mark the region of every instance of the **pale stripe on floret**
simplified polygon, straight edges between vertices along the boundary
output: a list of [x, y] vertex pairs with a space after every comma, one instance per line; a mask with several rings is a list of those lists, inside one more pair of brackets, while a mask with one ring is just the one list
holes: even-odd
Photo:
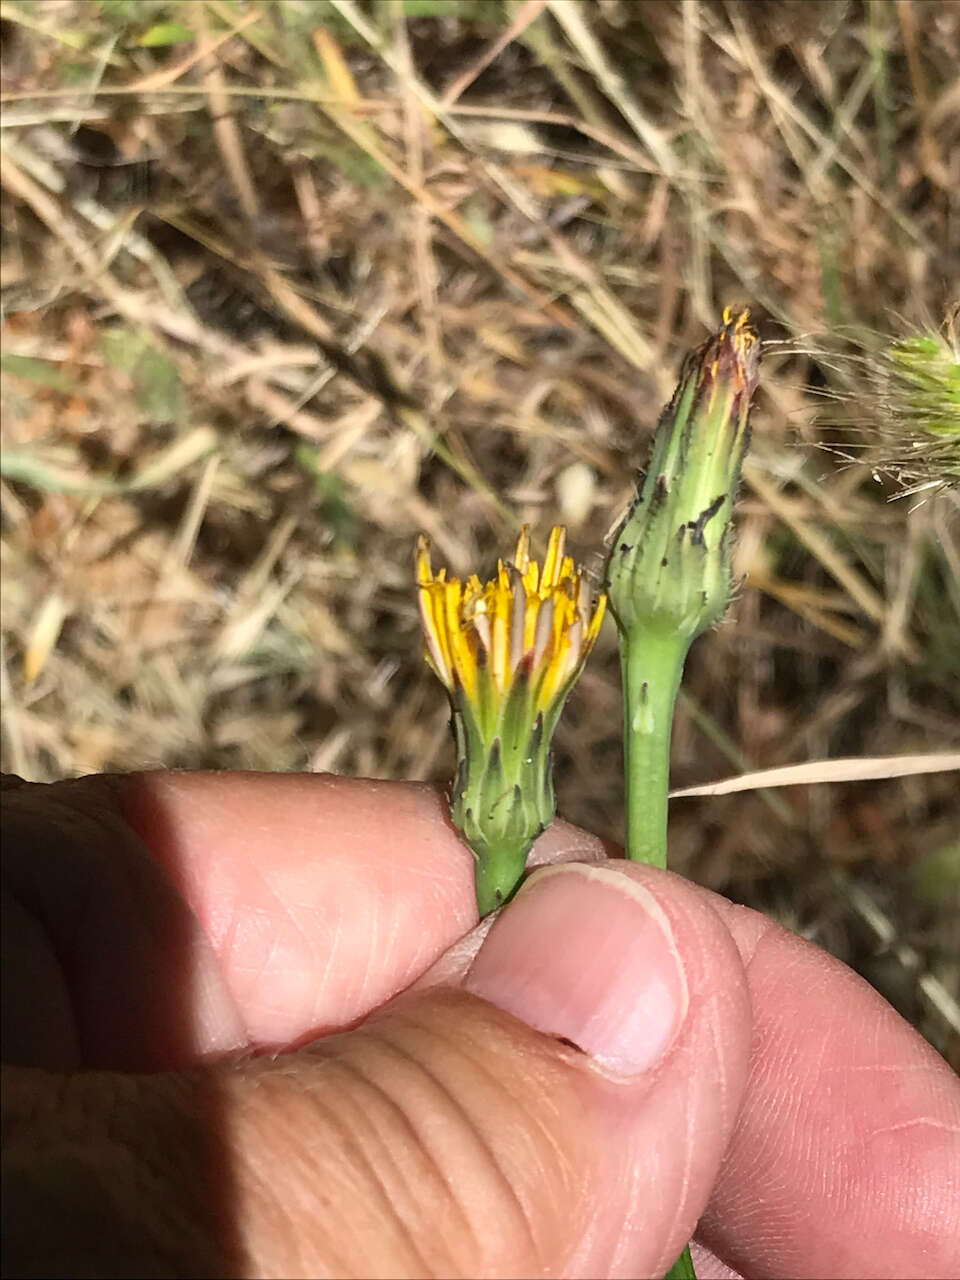
[[445, 568], [432, 572], [428, 541], [422, 537], [418, 543], [416, 565], [420, 608], [429, 662], [451, 693], [461, 688], [470, 700], [476, 699], [479, 679], [488, 679], [498, 694], [507, 692], [522, 664], [528, 671], [535, 704], [542, 710], [567, 688], [593, 647], [605, 611], [606, 597], [601, 594], [594, 604], [589, 584], [570, 556], [565, 556], [565, 528], [557, 525], [551, 532], [543, 565], [529, 558], [529, 527], [523, 526], [512, 561], [499, 562], [495, 578], [483, 584], [475, 574], [465, 581], [447, 577]]

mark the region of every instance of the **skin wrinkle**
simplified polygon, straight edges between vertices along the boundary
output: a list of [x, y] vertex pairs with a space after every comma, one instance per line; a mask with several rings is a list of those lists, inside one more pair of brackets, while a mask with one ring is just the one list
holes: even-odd
[[[374, 954], [379, 955], [382, 969], [396, 974], [395, 991], [407, 986], [408, 974], [417, 972], [417, 961], [422, 952], [422, 940], [402, 966], [396, 962], [402, 958], [398, 955], [396, 945], [400, 932], [401, 922], [398, 913], [388, 910], [382, 913], [386, 921], [387, 928], [382, 937], [375, 941], [375, 933], [371, 940], [371, 944], [367, 956], [367, 963], [359, 990], [362, 1003], [369, 1005], [377, 1003], [370, 995], [376, 990], [372, 963]], [[395, 892], [395, 875], [391, 869], [391, 879], [381, 898], [377, 898], [378, 908], [381, 901], [389, 903]]]
[[[242, 1035], [242, 1044], [233, 1046], [238, 1048], [251, 1043], [247, 1019], [241, 1015], [241, 1002], [229, 979], [227, 968], [223, 965], [215, 933], [211, 932], [211, 920], [207, 918], [201, 921], [195, 910], [188, 879], [179, 860], [159, 857], [155, 841], [151, 842], [141, 832], [141, 828], [133, 816], [138, 804], [142, 805], [146, 801], [151, 812], [155, 812], [156, 798], [144, 791], [144, 781], [153, 775], [108, 775], [95, 779], [82, 779], [77, 782], [103, 783], [105, 791], [123, 828], [144, 851], [149, 860], [171, 884], [210, 951], [216, 970], [219, 988], [223, 998], [229, 1002], [235, 1024]], [[231, 913], [227, 919], [236, 920], [235, 898], [231, 892], [230, 897]], [[196, 803], [190, 806], [188, 797], [187, 806], [199, 811]]]
[[[334, 1172], [340, 1175], [340, 1216], [348, 1227], [354, 1225], [350, 1219], [350, 1208], [367, 1207], [366, 1198], [372, 1189], [376, 1194], [380, 1212], [371, 1215], [376, 1221], [389, 1223], [397, 1229], [415, 1265], [407, 1267], [405, 1274], [427, 1274], [426, 1263], [406, 1222], [393, 1212], [392, 1200], [371, 1156], [356, 1135], [356, 1116], [362, 1112], [353, 1095], [351, 1085], [356, 1079], [350, 1068], [340, 1060], [332, 1060], [333, 1074], [340, 1077], [340, 1088], [327, 1077], [326, 1088], [316, 1088], [306, 1091], [299, 1089], [299, 1081], [291, 1081], [322, 1122], [315, 1127], [296, 1124], [296, 1116], [291, 1116], [291, 1140], [282, 1146], [284, 1150], [304, 1149], [305, 1136], [309, 1133], [315, 1139], [322, 1134], [324, 1124], [338, 1139], [323, 1149], [335, 1150], [347, 1160], [340, 1158], [332, 1165], [326, 1159], [321, 1163], [322, 1179], [317, 1178], [318, 1168], [305, 1162], [305, 1177], [289, 1180], [291, 1188], [324, 1185]], [[332, 1084], [336, 1104], [331, 1106], [326, 1095]], [[344, 1112], [353, 1105], [354, 1123], [350, 1123]], [[325, 1207], [332, 1208], [338, 1203], [335, 1195], [329, 1198]], [[311, 1259], [311, 1266], [304, 1266], [303, 1274], [309, 1275], [315, 1264]], [[325, 1242], [333, 1234], [327, 1229], [324, 1233]], [[349, 1171], [352, 1176], [345, 1180], [342, 1175]], [[355, 1263], [347, 1268], [347, 1273], [355, 1269]]]
[[[270, 940], [274, 932], [272, 915], [262, 908], [253, 908], [242, 912], [234, 910], [234, 921], [244, 920], [242, 930], [238, 923], [231, 933], [232, 943], [229, 952], [225, 949], [221, 952], [222, 964], [227, 982], [232, 985], [242, 976], [245, 980], [242, 985], [244, 998], [249, 1001], [251, 990], [255, 988], [266, 969], [267, 958], [262, 955], [263, 947], [259, 945], [262, 939]], [[239, 953], [248, 954], [255, 949], [251, 945], [251, 939], [257, 939], [259, 954], [255, 964], [245, 963], [238, 958]]]
[[[556, 1153], [558, 1148], [552, 1133], [546, 1134], [547, 1118], [540, 1119], [540, 1111], [545, 1108], [548, 1113], [558, 1114], [557, 1100], [545, 1086], [542, 1072], [524, 1076], [519, 1086], [512, 1081], [505, 1081], [490, 1071], [482, 1053], [470, 1059], [473, 1073], [489, 1084], [499, 1093], [504, 1093], [512, 1104], [519, 1107], [524, 1119], [523, 1127], [513, 1126], [510, 1131], [513, 1137], [522, 1137], [529, 1152], [514, 1161], [522, 1171], [533, 1170], [534, 1164], [546, 1172], [551, 1166], [545, 1163], [542, 1151], [530, 1126], [547, 1136], [549, 1151]], [[576, 1178], [571, 1184], [570, 1174], [579, 1174], [581, 1162], [565, 1156], [552, 1166], [552, 1173], [547, 1173], [547, 1181], [555, 1184], [560, 1192], [559, 1206], [564, 1210], [561, 1221], [568, 1226], [569, 1189], [578, 1185]], [[555, 1070], [564, 1074], [570, 1069], [579, 1074], [583, 1066], [583, 1056], [576, 1051], [553, 1045], [550, 1055], [555, 1061]], [[537, 1258], [542, 1256], [533, 1232], [533, 1224], [513, 1183], [508, 1179], [509, 1193], [517, 1205]], [[486, 1146], [481, 1131], [482, 1125], [475, 1125], [478, 1139]], [[491, 1158], [500, 1169], [498, 1154], [491, 1149]], [[460, 1053], [459, 1043], [453, 1048]], [[582, 1203], [582, 1194], [576, 1202]]]
[[576, 1168], [572, 1158], [566, 1152], [563, 1145], [556, 1137], [557, 1125], [562, 1123], [564, 1118], [559, 1108], [554, 1105], [554, 1100], [548, 1095], [541, 1095], [541, 1104], [546, 1114], [541, 1117], [539, 1112], [530, 1113], [529, 1119], [536, 1127], [536, 1134], [548, 1149], [553, 1166], [560, 1172], [559, 1185], [565, 1187], [575, 1185]]
[[[431, 1270], [417, 1240], [417, 1224], [411, 1222], [400, 1212], [396, 1197], [391, 1194], [379, 1160], [375, 1156], [373, 1148], [368, 1152], [366, 1143], [359, 1137], [354, 1145], [364, 1154], [363, 1167], [368, 1179], [375, 1184], [381, 1201], [385, 1202], [390, 1210], [392, 1223], [399, 1232], [414, 1263], [410, 1273], [417, 1276], [430, 1274]], [[351, 1129], [353, 1134], [365, 1126], [369, 1131], [365, 1109], [352, 1095], [349, 1088], [338, 1095], [338, 1105], [342, 1106], [345, 1095], [354, 1104]], [[389, 1147], [381, 1140], [378, 1144], [380, 1158], [389, 1153]], [[353, 1079], [363, 1082], [363, 1077], [357, 1072], [355, 1063], [351, 1063]]]
[[[280, 933], [275, 927], [270, 916], [272, 937], [268, 954], [257, 967], [249, 969], [252, 979], [247, 995], [248, 1000], [255, 1001], [257, 1012], [257, 1021], [261, 1023], [265, 1021], [285, 1023], [289, 1021], [289, 991], [295, 988], [298, 993], [297, 1005], [305, 1008], [308, 998], [302, 990], [308, 970], [300, 964], [280, 964], [289, 949]], [[293, 980], [289, 983], [282, 1002], [270, 1002], [254, 993], [266, 985], [274, 984], [286, 974]], [[287, 1035], [280, 1036], [276, 1030], [268, 1031], [264, 1026], [254, 1040], [260, 1048], [286, 1048]]]
[[[556, 1125], [550, 1125], [551, 1115], [554, 1120], [561, 1121], [563, 1117], [559, 1108], [551, 1095], [540, 1092], [538, 1096], [538, 1110], [526, 1109], [527, 1123], [536, 1126], [536, 1134], [549, 1149], [554, 1161], [554, 1165], [561, 1173], [560, 1183], [565, 1186], [572, 1185], [573, 1180], [568, 1176], [575, 1172], [575, 1166], [571, 1158], [567, 1156], [556, 1136]], [[500, 1082], [477, 1061], [472, 1064], [475, 1071], [499, 1087]], [[541, 1109], [549, 1113], [542, 1117], [539, 1113]], [[537, 1142], [535, 1137], [531, 1144], [536, 1149]]]
[[[398, 963], [403, 954], [401, 921], [393, 914], [386, 944], [385, 955], [388, 967], [399, 970], [400, 975], [394, 985], [395, 990], [403, 990], [410, 981], [425, 970], [431, 962], [433, 957], [432, 949], [429, 949], [422, 930], [418, 930], [415, 946], [403, 965], [402, 972], [398, 968]], [[442, 912], [444, 907], [437, 893], [435, 910]]]
[[[361, 1062], [353, 1061], [351, 1065], [353, 1070], [383, 1101], [390, 1110], [393, 1122], [399, 1130], [412, 1137], [415, 1149], [432, 1172], [436, 1183], [443, 1188], [449, 1203], [456, 1213], [460, 1230], [456, 1237], [459, 1241], [461, 1231], [466, 1231], [472, 1243], [473, 1252], [468, 1251], [468, 1256], [478, 1256], [481, 1251], [481, 1243], [472, 1220], [462, 1204], [454, 1186], [446, 1174], [433, 1149], [433, 1144], [427, 1140], [414, 1123], [414, 1118], [399, 1104], [386, 1087], [365, 1071]], [[383, 1150], [397, 1167], [387, 1145], [381, 1144]], [[381, 1045], [393, 1049], [387, 1040], [380, 1040]], [[409, 1055], [402, 1055], [405, 1062], [409, 1064]], [[408, 1150], [405, 1143], [400, 1149]]]
[[825, 1077], [833, 1073], [854, 1074], [859, 1072], [882, 1073], [889, 1073], [895, 1075], [900, 1075], [907, 1073], [919, 1076], [928, 1074], [938, 1078], [942, 1078], [943, 1067], [938, 1063], [881, 1062], [863, 1064], [830, 1066], [825, 1064], [821, 1074]]
[[[470, 1113], [443, 1081], [423, 1063], [411, 1058], [399, 1043], [392, 1042], [391, 1046], [399, 1055], [409, 1060], [446, 1101], [449, 1110], [455, 1114], [472, 1141], [472, 1145], [481, 1150], [486, 1159], [486, 1167], [493, 1173], [496, 1182], [507, 1194], [496, 1198], [505, 1204], [513, 1204], [523, 1234], [527, 1240], [534, 1258], [541, 1257], [530, 1218], [516, 1188], [504, 1169], [494, 1148], [484, 1135], [481, 1126], [475, 1124]], [[506, 1093], [503, 1082], [482, 1067], [478, 1061], [469, 1058], [469, 1064], [474, 1073], [483, 1076], [501, 1094]], [[452, 1049], [462, 1058], [466, 1057], [458, 1045], [433, 1029], [420, 1022], [418, 1030], [429, 1032], [431, 1038]], [[511, 1101], [516, 1101], [510, 1094]]]
[[[690, 1104], [684, 1109], [683, 1141], [684, 1155], [681, 1186], [676, 1200], [677, 1208], [671, 1223], [671, 1236], [675, 1235], [680, 1222], [689, 1215], [691, 1204], [691, 1170], [694, 1162], [697, 1143], [697, 1120], [705, 1113], [709, 1113], [710, 1101], [703, 1096], [713, 1088], [713, 1082], [707, 1080], [705, 1076], [699, 1076], [700, 1098], [696, 1101], [691, 1100]], [[709, 1017], [706, 1021], [711, 1030], [711, 1039], [715, 1047], [717, 1043], [716, 1025], [713, 1017]], [[696, 1218], [700, 1217], [703, 1207], [702, 1203], [697, 1206]], [[730, 1129], [724, 1126], [725, 1138], [729, 1136]], [[671, 1265], [668, 1258], [666, 1265]], [[722, 1090], [722, 1084], [718, 1087]]]
[[380, 932], [383, 913], [381, 895], [371, 895], [369, 903], [369, 913], [365, 932], [370, 942], [365, 950], [362, 975], [356, 985], [357, 993], [365, 993], [372, 989], [373, 984], [371, 980], [376, 966], [380, 965]]
[[[606, 1258], [599, 1253], [598, 1235], [604, 1234], [603, 1207], [594, 1196], [589, 1205], [589, 1216], [584, 1223], [577, 1240], [573, 1242], [560, 1273], [565, 1276], [585, 1274], [585, 1263], [589, 1259], [592, 1263], [595, 1275], [616, 1275], [627, 1244], [627, 1232], [616, 1232], [606, 1251]], [[636, 1198], [630, 1193], [622, 1197], [624, 1203], [632, 1203]], [[636, 1182], [636, 1170], [630, 1180]]]
[[[328, 927], [327, 959], [316, 984], [314, 1000], [314, 1017], [321, 1024], [330, 1021], [329, 1017], [321, 1016], [321, 1010], [330, 1003], [331, 976], [336, 972], [335, 966], [338, 959], [344, 933], [345, 912], [343, 901], [338, 899], [335, 905], [336, 914], [331, 933]], [[371, 942], [371, 952], [374, 947]]]
[[[238, 912], [234, 911], [228, 924], [221, 936], [220, 943], [221, 971], [225, 975], [231, 972], [236, 973], [241, 971], [241, 967], [236, 961], [234, 957], [239, 946], [238, 935], [240, 931], [240, 916]], [[249, 1029], [245, 1018], [243, 1022], [248, 1044], [250, 1040]]]
[[583, 832], [561, 819], [557, 819], [535, 842], [528, 857], [527, 868], [532, 871], [538, 867], [574, 861], [590, 864], [604, 861], [609, 856], [622, 857], [622, 850], [592, 834]]
[[[287, 1203], [278, 1195], [274, 1194], [273, 1180], [261, 1175], [258, 1179], [260, 1191], [260, 1203], [266, 1201], [270, 1207], [271, 1229], [275, 1238], [294, 1242], [297, 1263], [288, 1267], [291, 1276], [308, 1274], [309, 1270], [306, 1259], [303, 1254], [302, 1231], [298, 1213], [301, 1209], [301, 1205], [295, 1205], [292, 1199]], [[241, 1212], [238, 1216], [238, 1221], [243, 1222], [247, 1216]], [[252, 1200], [253, 1196], [248, 1196], [248, 1200]]]
[[[528, 1109], [526, 1116], [528, 1123], [534, 1125], [536, 1135], [532, 1145], [536, 1148], [538, 1144], [536, 1139], [543, 1143], [548, 1152], [549, 1160], [539, 1162], [543, 1168], [552, 1167], [558, 1171], [558, 1177], [546, 1180], [548, 1185], [555, 1186], [560, 1194], [554, 1207], [560, 1214], [567, 1208], [562, 1194], [566, 1189], [577, 1185], [577, 1167], [572, 1157], [566, 1153], [562, 1144], [556, 1137], [558, 1126], [563, 1124], [565, 1118], [555, 1103], [553, 1097], [547, 1093], [541, 1093], [537, 1099], [541, 1106], [536, 1110]], [[540, 1108], [546, 1113], [541, 1117]], [[576, 1247], [571, 1246], [571, 1253]]]
[[824, 1087], [823, 1074], [823, 1070], [828, 1050], [828, 1043], [824, 1038], [817, 1046], [817, 1055], [815, 1064], [810, 1073], [811, 1077], [816, 1079], [816, 1087], [818, 1091]]
[[[695, 1215], [683, 1230], [679, 1227], [689, 1216], [689, 1206], [684, 1199], [689, 1199], [690, 1167], [692, 1156], [692, 1144], [689, 1137], [690, 1121], [690, 1112], [697, 1107], [684, 1107], [681, 1140], [685, 1149], [685, 1156], [682, 1169], [678, 1171], [672, 1168], [669, 1156], [661, 1148], [656, 1151], [655, 1168], [648, 1170], [647, 1185], [663, 1189], [663, 1199], [678, 1206], [671, 1216], [670, 1225], [665, 1234], [667, 1238], [681, 1241], [669, 1247], [662, 1245], [651, 1270], [658, 1276], [663, 1274], [677, 1257], [695, 1225]], [[676, 1131], [667, 1140], [672, 1146], [677, 1137]], [[685, 1089], [685, 1095], [688, 1101], [691, 1095], [689, 1089]]]
[[[262, 1171], [256, 1162], [247, 1161], [247, 1168], [252, 1164], [256, 1168], [260, 1199], [247, 1189], [242, 1178], [237, 1180], [253, 1213], [273, 1218], [288, 1224], [287, 1229], [274, 1227], [274, 1239], [295, 1242], [300, 1266], [288, 1266], [290, 1274], [309, 1275], [311, 1270], [303, 1251], [306, 1246], [302, 1223], [317, 1221], [317, 1201], [321, 1209], [329, 1209], [333, 1201], [328, 1196], [323, 1203], [320, 1190], [331, 1178], [331, 1170], [325, 1169], [322, 1183], [317, 1177], [318, 1166], [309, 1165], [305, 1156], [298, 1162], [293, 1159], [292, 1151], [302, 1151], [304, 1129], [291, 1123], [285, 1127], [292, 1139], [277, 1147], [285, 1151], [284, 1172], [288, 1175], [282, 1186], [278, 1183], [276, 1168], [268, 1165]], [[332, 1274], [347, 1274], [349, 1267], [346, 1260], [336, 1254], [337, 1232], [328, 1230], [324, 1234], [324, 1253]], [[322, 1135], [325, 1112], [321, 1104], [315, 1104], [318, 1121], [313, 1131], [316, 1136]], [[282, 1129], [271, 1120], [270, 1139], [280, 1139]], [[238, 1223], [250, 1223], [250, 1213], [244, 1212], [242, 1203], [237, 1216]], [[357, 1190], [354, 1179], [345, 1198], [348, 1203]], [[298, 1163], [303, 1168], [303, 1176], [296, 1177]], [[342, 1180], [342, 1165], [335, 1168]], [[257, 1254], [255, 1242], [251, 1252]], [[261, 1151], [258, 1143], [254, 1149]], [[312, 1202], [307, 1203], [309, 1193]]]
[[[384, 1045], [409, 1066], [413, 1066], [416, 1074], [424, 1078], [431, 1089], [443, 1098], [443, 1115], [448, 1116], [450, 1112], [454, 1112], [458, 1127], [469, 1135], [472, 1146], [479, 1146], [486, 1157], [485, 1167], [495, 1175], [495, 1181], [502, 1189], [506, 1188], [508, 1201], [513, 1201], [517, 1208], [521, 1224], [529, 1235], [526, 1216], [514, 1193], [512, 1185], [505, 1175], [494, 1153], [476, 1129], [469, 1115], [442, 1081], [420, 1063], [416, 1062], [397, 1044], [384, 1041]], [[476, 1228], [459, 1199], [453, 1191], [450, 1178], [443, 1174], [443, 1181], [458, 1212], [468, 1222], [471, 1235], [479, 1251], [481, 1247]], [[429, 1148], [432, 1144], [423, 1137], [420, 1142], [421, 1149]], [[498, 1207], [502, 1206], [504, 1196], [494, 1192]], [[444, 1123], [445, 1137], [449, 1131], [446, 1123]]]
[[435, 986], [458, 985], [462, 977], [469, 969], [499, 914], [499, 910], [491, 913], [450, 947], [406, 989], [409, 993], [423, 991]]
[[721, 1109], [721, 1123], [724, 1131], [729, 1135], [734, 1131], [740, 1100], [735, 1110], [731, 1104], [731, 1094], [730, 1081], [721, 1052], [718, 1020], [711, 1019], [708, 1023], [712, 1045], [711, 1061], [717, 1065], [718, 1076], [715, 1097], [719, 1098]]
[[[872, 1052], [868, 1055], [871, 1060], [876, 1061], [884, 1056], [883, 1033], [880, 1025], [875, 1025], [870, 1028], [870, 1037], [872, 1044]], [[889, 1012], [894, 1018], [899, 1015], [892, 1014], [892, 1010], [887, 1006]], [[854, 980], [864, 981], [856, 978]]]
[[697, 885], [697, 891], [709, 904], [729, 930], [739, 953], [742, 965], [748, 975], [758, 950], [771, 933], [777, 932], [779, 927], [769, 918], [739, 904], [734, 903], [710, 890]]
[[[539, 1132], [547, 1137], [546, 1122], [540, 1121], [538, 1115], [528, 1107], [524, 1107], [524, 1113], [527, 1120], [535, 1123]], [[496, 1085], [502, 1086], [495, 1076], [484, 1067], [482, 1062], [477, 1061], [474, 1065], [475, 1072]], [[569, 1159], [562, 1157], [555, 1166], [563, 1176], [575, 1170], [573, 1162]], [[556, 1109], [553, 1105], [553, 1100], [539, 1090], [537, 1094], [537, 1100], [540, 1105], [545, 1105], [556, 1113]], [[558, 1145], [550, 1134], [549, 1145], [555, 1155], [560, 1154]], [[535, 1140], [527, 1143], [536, 1149]], [[561, 1181], [563, 1185], [567, 1185], [565, 1176]], [[544, 1166], [544, 1161], [538, 1161], [539, 1165]], [[508, 1096], [516, 1100], [512, 1094]]]
[[[266, 874], [261, 871], [258, 878], [265, 891], [278, 907], [276, 914], [267, 916], [274, 931], [274, 937], [270, 951], [260, 967], [256, 977], [260, 977], [269, 970], [283, 971], [272, 963], [277, 955], [293, 951], [299, 962], [287, 970], [291, 973], [303, 977], [314, 970], [319, 953], [316, 929], [311, 930], [301, 920], [300, 913], [310, 913], [315, 919], [321, 914], [315, 902], [287, 902]], [[331, 928], [329, 922], [325, 931], [327, 956], [326, 963], [316, 983], [310, 982], [315, 992], [312, 1000], [315, 1019], [322, 1025], [328, 1025], [333, 1021], [328, 1010], [323, 1010], [324, 998], [329, 1002], [330, 979], [339, 961], [339, 951], [344, 932], [345, 911], [342, 900], [336, 900], [336, 915]], [[276, 924], [284, 919], [292, 929], [294, 942], [300, 941], [301, 947], [291, 946], [290, 937], [283, 937]]]
[[[286, 901], [274, 885], [264, 878], [264, 883], [278, 907], [278, 917], [287, 920], [292, 928], [295, 939], [299, 939], [302, 945], [304, 956], [308, 962], [317, 956], [316, 930], [312, 931], [299, 919], [299, 911], [309, 911], [315, 918], [318, 913], [315, 903], [302, 904], [291, 901]], [[337, 930], [330, 948], [332, 956], [339, 939], [343, 916], [342, 904], [338, 904]]]
[[[613, 1240], [606, 1267], [596, 1269], [604, 1274], [620, 1275], [624, 1273], [627, 1259], [632, 1259], [635, 1243], [632, 1233], [625, 1231], [617, 1234]], [[632, 1168], [627, 1171], [627, 1180], [631, 1187], [624, 1202], [635, 1206], [640, 1200], [639, 1189], [645, 1180], [645, 1172], [639, 1167], [639, 1163], [635, 1162]], [[588, 1247], [579, 1250], [576, 1256], [593, 1257], [592, 1251]], [[594, 1212], [594, 1218], [598, 1217], [599, 1205]], [[583, 1274], [582, 1262], [577, 1273]]]
[[960, 1134], [960, 1126], [947, 1125], [936, 1117], [920, 1116], [904, 1121], [898, 1124], [883, 1126], [873, 1131], [868, 1137], [868, 1143], [878, 1137], [900, 1132], [909, 1131], [913, 1128], [921, 1128], [928, 1127], [937, 1132], [941, 1132], [945, 1134]]
[[[280, 971], [279, 965], [275, 964], [275, 960], [281, 948], [281, 940], [279, 932], [276, 928], [272, 928], [272, 934], [267, 952], [257, 967], [252, 972], [253, 988], [262, 987], [264, 974], [269, 973], [273, 974]], [[272, 926], [272, 917], [270, 917]]]
[[[676, 1196], [671, 1197], [675, 1206], [668, 1234], [672, 1237], [677, 1234], [679, 1224], [688, 1216], [689, 1208], [691, 1167], [693, 1162], [696, 1139], [693, 1132], [696, 1123], [704, 1112], [700, 1100], [694, 1100], [693, 1093], [697, 1077], [684, 1076], [684, 1091], [687, 1104], [682, 1108], [683, 1122], [682, 1132], [677, 1136], [684, 1149], [680, 1184]], [[690, 1046], [684, 1045], [685, 1057], [691, 1053]], [[693, 1050], [695, 1054], [701, 1046], [697, 1045]], [[671, 1264], [667, 1259], [666, 1266]]]

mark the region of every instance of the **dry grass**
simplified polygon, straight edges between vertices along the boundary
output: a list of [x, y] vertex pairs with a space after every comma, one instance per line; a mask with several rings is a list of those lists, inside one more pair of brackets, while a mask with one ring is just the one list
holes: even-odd
[[[560, 518], [589, 568], [602, 571], [604, 536], [624, 506], [681, 356], [729, 304], [750, 304], [768, 343], [750, 463], [739, 509], [741, 591], [727, 621], [693, 649], [675, 735], [674, 785], [691, 787], [734, 772], [824, 759], [956, 751], [960, 734], [960, 536], [956, 488], [895, 501], [897, 481], [875, 475], [855, 359], [840, 386], [822, 352], [856, 348], [850, 334], [937, 326], [957, 297], [960, 172], [960, 6], [928, 0], [705, 2], [431, 0], [156, 3], [21, 0], [3, 5], [3, 635], [4, 767], [36, 779], [148, 766], [325, 770], [445, 781], [452, 765], [444, 696], [421, 661], [410, 552], [420, 529], [457, 573], [488, 567], [523, 519], [541, 536]], [[960, 884], [956, 774], [938, 773], [677, 801], [670, 828], [673, 865], [696, 879], [770, 911], [855, 964], [949, 1056], [960, 1057], [954, 919]], [[563, 815], [617, 838], [622, 814], [616, 645], [609, 627], [558, 731], [558, 784]], [[849, 441], [833, 400], [828, 427], [811, 386], [851, 404]]]

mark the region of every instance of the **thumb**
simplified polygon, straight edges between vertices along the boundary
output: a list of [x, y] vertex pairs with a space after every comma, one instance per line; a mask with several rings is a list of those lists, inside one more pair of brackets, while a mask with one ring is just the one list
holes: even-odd
[[601, 866], [570, 864], [537, 871], [493, 924], [472, 960], [445, 969], [443, 983], [407, 993], [353, 1031], [326, 1038], [299, 1052], [149, 1076], [90, 1071], [61, 1078], [39, 1070], [4, 1071], [5, 1246], [12, 1271], [36, 1276], [69, 1272], [82, 1257], [88, 1274], [323, 1276], [662, 1276], [680, 1252], [707, 1201], [738, 1110], [746, 1073], [751, 1023], [744, 974], [734, 941], [702, 892], [667, 872], [611, 861]]
[[[599, 867], [570, 864], [537, 872], [497, 919], [459, 985], [434, 986], [402, 997], [361, 1027], [259, 1070], [256, 1090], [238, 1078], [239, 1151], [253, 1163], [240, 1181], [261, 1187], [263, 1195], [245, 1198], [246, 1247], [269, 1273], [382, 1276], [663, 1275], [685, 1245], [706, 1203], [737, 1114], [749, 1053], [750, 1014], [744, 974], [734, 940], [701, 893], [676, 876], [622, 862]], [[282, 1206], [295, 1206], [296, 1228], [279, 1237], [271, 1228]]]

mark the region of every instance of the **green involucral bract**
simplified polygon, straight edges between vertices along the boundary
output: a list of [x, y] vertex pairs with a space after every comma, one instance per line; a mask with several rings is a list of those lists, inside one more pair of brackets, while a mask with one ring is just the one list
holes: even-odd
[[478, 907], [481, 917], [502, 904], [520, 881], [533, 840], [553, 821], [556, 809], [549, 744], [553, 725], [546, 726], [541, 712], [532, 722], [526, 707], [520, 679], [508, 698], [499, 732], [491, 738], [484, 737], [468, 703], [462, 698], [456, 699], [453, 720], [459, 761], [451, 795], [451, 816], [477, 860]]

